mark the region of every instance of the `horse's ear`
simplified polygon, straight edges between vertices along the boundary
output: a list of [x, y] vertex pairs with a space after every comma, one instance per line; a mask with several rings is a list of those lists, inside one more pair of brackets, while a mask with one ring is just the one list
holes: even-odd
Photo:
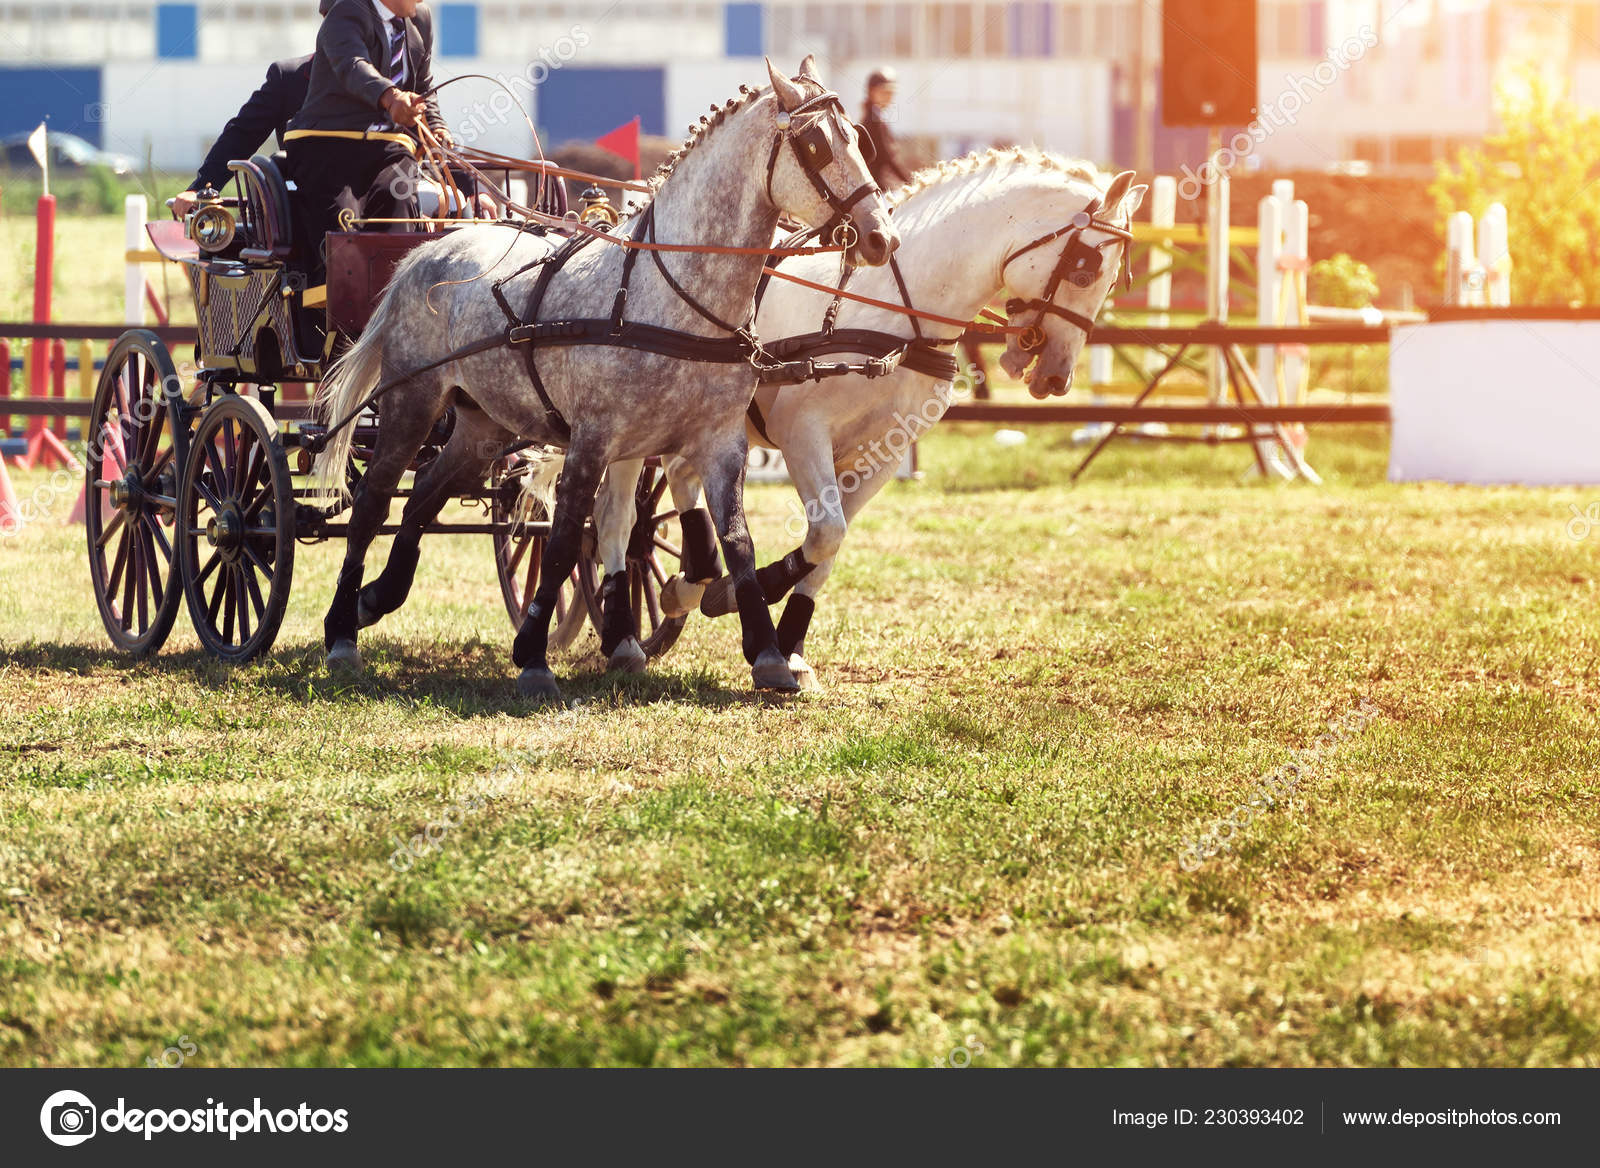
[[1147, 186], [1142, 183], [1133, 187], [1124, 197], [1122, 201], [1122, 207], [1123, 217], [1130, 221], [1139, 209], [1148, 190]]
[[774, 67], [769, 58], [765, 60], [773, 89], [781, 108], [786, 111], [792, 110], [800, 105], [805, 99], [804, 91], [791, 80]]
[[1123, 199], [1127, 194], [1136, 176], [1135, 172], [1130, 170], [1119, 173], [1113, 178], [1104, 195], [1102, 205], [1108, 211], [1120, 206]]
[[819, 72], [814, 54], [808, 54], [800, 64], [799, 76], [813, 81], [822, 85], [822, 79]]

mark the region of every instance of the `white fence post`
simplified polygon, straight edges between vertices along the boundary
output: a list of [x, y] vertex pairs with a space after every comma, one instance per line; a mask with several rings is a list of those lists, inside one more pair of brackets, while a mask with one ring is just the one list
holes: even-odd
[[[1150, 318], [1154, 327], [1167, 327], [1170, 319], [1166, 312], [1171, 308], [1172, 268], [1172, 253], [1164, 248], [1170, 247], [1170, 240], [1155, 239], [1152, 244], [1149, 257], [1150, 278], [1147, 283], [1147, 308], [1160, 311]], [[1151, 193], [1151, 223], [1153, 228], [1172, 228], [1176, 222], [1177, 183], [1175, 177], [1162, 175], [1154, 177]], [[1146, 352], [1146, 372], [1153, 373], [1158, 370], [1162, 360], [1157, 352], [1150, 350]]]
[[[1207, 311], [1209, 317], [1220, 324], [1228, 320], [1230, 264], [1230, 217], [1229, 213], [1230, 181], [1226, 170], [1214, 165], [1215, 176], [1208, 206], [1207, 241]], [[1220, 401], [1227, 378], [1223, 353], [1213, 346], [1208, 353], [1208, 398], [1212, 405]]]
[[1477, 261], [1474, 246], [1475, 225], [1470, 212], [1460, 211], [1451, 215], [1448, 224], [1447, 246], [1448, 244], [1446, 302], [1457, 305], [1480, 305], [1484, 304], [1483, 289], [1483, 272]]
[[[1258, 303], [1257, 322], [1263, 326], [1276, 325], [1282, 275], [1279, 264], [1282, 255], [1283, 231], [1282, 205], [1274, 193], [1261, 198], [1258, 205], [1257, 299]], [[1276, 400], [1275, 346], [1263, 345], [1258, 349], [1257, 374], [1264, 396], [1270, 391], [1272, 400]]]
[[[125, 200], [124, 231], [125, 254], [146, 250], [145, 227], [147, 216], [147, 201], [144, 195], [129, 194]], [[130, 259], [125, 261], [125, 325], [142, 326], [144, 322], [145, 297], [144, 288], [144, 272], [141, 264]]]
[[1511, 259], [1509, 253], [1507, 214], [1504, 204], [1494, 203], [1486, 209], [1478, 224], [1477, 242], [1479, 263], [1484, 273], [1484, 290], [1486, 303], [1491, 306], [1506, 307], [1510, 305], [1510, 291]]
[[[1284, 322], [1290, 325], [1299, 325], [1307, 297], [1309, 253], [1309, 216], [1307, 203], [1303, 200], [1292, 200], [1287, 204], [1284, 225], [1284, 259], [1287, 270], [1285, 278], [1294, 289], [1294, 317]], [[1285, 348], [1284, 404], [1299, 404], [1299, 392], [1306, 360], [1304, 344]]]

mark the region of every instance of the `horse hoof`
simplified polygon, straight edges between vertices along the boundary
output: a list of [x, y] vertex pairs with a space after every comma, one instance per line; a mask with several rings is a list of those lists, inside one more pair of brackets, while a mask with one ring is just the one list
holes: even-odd
[[705, 595], [706, 586], [689, 582], [679, 573], [673, 576], [661, 589], [660, 598], [664, 616], [669, 619], [685, 617], [697, 608]]
[[798, 692], [800, 687], [793, 673], [780, 653], [770, 648], [759, 655], [752, 668], [753, 683], [757, 690], [791, 693]]
[[729, 577], [724, 576], [706, 586], [699, 608], [703, 616], [710, 617], [718, 617], [736, 612], [737, 604]]
[[823, 687], [817, 679], [814, 668], [798, 654], [792, 654], [789, 659], [788, 664], [801, 691], [810, 692], [820, 692]]
[[608, 670], [635, 674], [645, 672], [649, 660], [637, 638], [630, 637], [625, 640], [608, 656]]
[[381, 619], [383, 614], [375, 611], [370, 607], [365, 596], [361, 596], [358, 600], [357, 619], [357, 629], [363, 629], [368, 628], [376, 624]]
[[553, 674], [549, 669], [539, 668], [530, 666], [522, 670], [518, 678], [518, 689], [523, 697], [540, 702], [559, 702], [562, 698]]
[[326, 657], [326, 663], [330, 671], [338, 671], [350, 674], [359, 674], [363, 668], [363, 662], [355, 641], [347, 639], [342, 639], [335, 642]]

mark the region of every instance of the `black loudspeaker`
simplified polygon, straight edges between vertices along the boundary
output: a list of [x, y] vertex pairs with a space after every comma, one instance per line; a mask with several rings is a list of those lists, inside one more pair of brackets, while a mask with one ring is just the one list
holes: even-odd
[[1163, 123], [1169, 126], [1246, 125], [1256, 117], [1258, 60], [1256, 0], [1163, 0], [1162, 65]]

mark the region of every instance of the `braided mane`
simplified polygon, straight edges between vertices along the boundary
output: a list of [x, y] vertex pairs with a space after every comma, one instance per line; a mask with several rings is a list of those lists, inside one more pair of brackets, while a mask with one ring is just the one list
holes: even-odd
[[1026, 147], [1008, 147], [975, 151], [961, 158], [941, 161], [916, 171], [908, 182], [885, 195], [890, 206], [898, 206], [931, 187], [960, 176], [1010, 165], [1023, 166], [1039, 171], [1059, 173], [1064, 182], [1074, 180], [1088, 182], [1102, 192], [1107, 188], [1112, 176], [1087, 161], [1067, 158], [1047, 151]]
[[[738, 94], [719, 106], [712, 104], [709, 115], [702, 115], [698, 122], [688, 127], [687, 135], [681, 146], [664, 160], [647, 182], [658, 191], [661, 185], [689, 153], [703, 142], [730, 117], [771, 92], [770, 86], [754, 89], [741, 83]], [[795, 83], [803, 87], [814, 83], [807, 78], [794, 78]]]

